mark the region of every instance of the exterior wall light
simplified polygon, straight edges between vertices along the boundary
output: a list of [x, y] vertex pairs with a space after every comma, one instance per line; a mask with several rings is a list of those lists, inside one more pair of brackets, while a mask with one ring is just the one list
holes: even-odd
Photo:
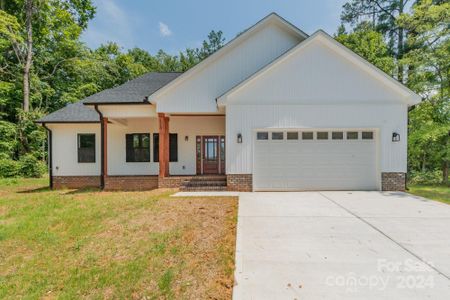
[[238, 144], [242, 143], [242, 135], [243, 134], [239, 133], [237, 135], [237, 143], [240, 143]]
[[392, 142], [399, 142], [400, 140], [400, 134], [395, 132], [393, 132], [392, 137]]
[[185, 138], [186, 143], [189, 139], [189, 136], [186, 135]]

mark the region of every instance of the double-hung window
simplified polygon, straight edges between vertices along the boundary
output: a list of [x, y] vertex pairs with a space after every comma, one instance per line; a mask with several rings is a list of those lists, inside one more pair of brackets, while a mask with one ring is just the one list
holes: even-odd
[[126, 162], [150, 162], [150, 133], [134, 133], [132, 134], [126, 134]]
[[95, 163], [95, 134], [78, 134], [77, 138], [78, 158], [78, 162], [81, 163]]
[[[178, 135], [175, 133], [170, 133], [169, 136], [169, 161], [172, 162], [177, 162], [178, 160]], [[154, 132], [153, 137], [153, 146], [154, 144], [153, 153], [153, 161], [155, 162], [159, 162], [159, 134]]]

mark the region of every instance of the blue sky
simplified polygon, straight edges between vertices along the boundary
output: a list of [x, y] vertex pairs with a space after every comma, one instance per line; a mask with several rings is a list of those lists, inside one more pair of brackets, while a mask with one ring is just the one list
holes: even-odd
[[108, 41], [115, 41], [125, 49], [139, 47], [147, 50], [154, 55], [160, 48], [172, 54], [176, 54], [188, 47], [198, 47], [211, 30], [222, 30], [227, 41], [271, 12], [277, 13], [310, 35], [318, 29], [322, 29], [331, 34], [335, 32], [340, 22], [339, 17], [344, 0], [210, 0], [94, 0], [97, 10], [97, 14], [82, 37], [88, 46], [95, 48]]

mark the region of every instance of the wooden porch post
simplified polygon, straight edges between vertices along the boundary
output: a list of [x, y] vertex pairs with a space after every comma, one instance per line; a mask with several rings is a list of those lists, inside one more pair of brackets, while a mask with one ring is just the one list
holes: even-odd
[[166, 117], [164, 113], [158, 113], [159, 127], [159, 177], [169, 177], [169, 117]]

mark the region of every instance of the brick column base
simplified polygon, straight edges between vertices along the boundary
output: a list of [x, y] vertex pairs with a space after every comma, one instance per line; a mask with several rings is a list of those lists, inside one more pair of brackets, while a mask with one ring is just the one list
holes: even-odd
[[146, 190], [150, 190], [158, 188], [158, 176], [146, 175], [132, 175], [128, 176], [105, 176], [105, 185], [104, 190], [116, 190], [127, 191], [125, 190], [133, 191]]
[[406, 187], [406, 173], [400, 172], [383, 172], [382, 175], [382, 190], [385, 191], [405, 191]]
[[100, 187], [100, 176], [53, 176], [53, 188], [56, 189], [65, 189], [63, 188], [75, 189], [91, 187]]
[[230, 191], [252, 192], [252, 174], [227, 174], [227, 190]]

